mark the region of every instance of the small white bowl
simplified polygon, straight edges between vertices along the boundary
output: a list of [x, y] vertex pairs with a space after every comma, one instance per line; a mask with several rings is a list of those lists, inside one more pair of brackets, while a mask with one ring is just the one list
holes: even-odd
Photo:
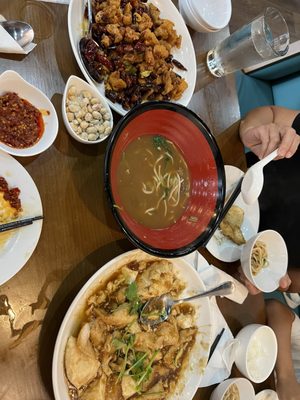
[[[242, 248], [241, 255], [241, 265], [244, 273], [249, 281], [260, 290], [267, 293], [276, 290], [279, 286], [279, 281], [287, 273], [288, 259], [288, 254], [286, 245], [284, 240], [280, 234], [273, 230], [266, 230], [259, 233], [250, 238]], [[257, 275], [253, 275], [251, 267], [251, 255], [255, 244], [258, 240], [266, 244], [267, 251], [268, 265], [261, 270]]]
[[[79, 142], [87, 144], [96, 144], [101, 142], [107, 138], [110, 134], [113, 127], [113, 116], [107, 101], [104, 96], [101, 95], [97, 89], [88, 83], [77, 76], [71, 75], [68, 80], [66, 84], [63, 96], [62, 105], [62, 114], [64, 123], [67, 130], [70, 135]], [[109, 114], [108, 126], [110, 130], [109, 134], [104, 132], [99, 135], [97, 139], [91, 140], [82, 137], [76, 133], [68, 119], [66, 107], [67, 98], [70, 87], [75, 87], [78, 93], [82, 91], [88, 91], [92, 96], [92, 98], [96, 98], [106, 110], [105, 113]], [[103, 121], [102, 126], [106, 121]], [[92, 125], [89, 126], [92, 127]]]
[[232, 12], [232, 7], [231, 0], [185, 0], [188, 1], [191, 9], [196, 18], [206, 27], [211, 30], [216, 31], [220, 30], [227, 26], [230, 20]]
[[54, 106], [45, 94], [22, 78], [19, 74], [12, 70], [8, 70], [0, 75], [0, 96], [7, 92], [14, 92], [21, 98], [26, 100], [41, 111], [44, 123], [44, 131], [40, 139], [32, 146], [25, 148], [15, 148], [0, 142], [0, 149], [12, 155], [24, 157], [29, 156], [33, 156], [41, 153], [50, 147], [56, 138], [58, 131], [58, 118]]
[[276, 392], [270, 389], [267, 389], [260, 392], [255, 396], [255, 400], [279, 400], [278, 396]]
[[210, 32], [215, 32], [215, 30], [211, 29], [205, 25], [198, 19], [196, 15], [192, 10], [188, 0], [179, 0], [178, 4], [180, 13], [182, 16], [186, 24], [191, 27], [191, 28], [197, 32], [201, 32], [205, 33]]
[[269, 326], [258, 324], [249, 324], [240, 330], [236, 337], [238, 344], [235, 353], [235, 363], [240, 372], [247, 378], [253, 382], [260, 383], [266, 380], [272, 372], [274, 368], [277, 356], [277, 340], [274, 332]]
[[211, 395], [210, 400], [223, 400], [226, 392], [229, 388], [231, 385], [235, 384], [238, 388], [240, 396], [240, 399], [254, 400], [255, 398], [255, 392], [253, 386], [250, 381], [244, 378], [233, 378], [224, 381], [219, 384], [214, 390]]

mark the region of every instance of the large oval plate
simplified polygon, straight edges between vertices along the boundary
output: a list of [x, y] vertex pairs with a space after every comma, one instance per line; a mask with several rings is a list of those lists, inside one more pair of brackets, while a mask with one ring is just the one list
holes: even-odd
[[[194, 91], [196, 79], [196, 61], [194, 47], [189, 33], [184, 21], [179, 12], [171, 0], [151, 0], [150, 2], [154, 4], [161, 12], [161, 17], [171, 20], [175, 24], [175, 28], [178, 34], [182, 36], [182, 41], [180, 49], [173, 49], [172, 54], [174, 58], [183, 64], [187, 69], [187, 71], [176, 71], [188, 82], [188, 87], [184, 92], [178, 103], [186, 106], [190, 101]], [[83, 74], [89, 83], [94, 85], [102, 95], [105, 95], [104, 84], [99, 84], [90, 78], [81, 60], [78, 50], [78, 44], [82, 35], [82, 27], [85, 5], [85, 1], [71, 0], [70, 3], [68, 13], [68, 26], [69, 36], [73, 52], [77, 62]], [[107, 100], [111, 107], [117, 112], [124, 116], [127, 112], [119, 103], [112, 103], [108, 98]]]
[[[42, 219], [30, 225], [9, 232], [9, 236], [7, 240], [3, 241], [0, 248], [0, 285], [4, 283], [16, 274], [26, 263], [32, 254], [38, 242], [42, 228]], [[0, 175], [6, 179], [10, 188], [17, 187], [20, 189], [20, 198], [23, 211], [22, 218], [24, 218], [42, 215], [42, 205], [39, 193], [33, 180], [24, 167], [11, 156], [1, 151], [0, 152]], [[8, 235], [5, 232], [0, 235]]]
[[[65, 376], [64, 363], [64, 354], [67, 341], [70, 335], [74, 334], [77, 330], [80, 323], [80, 317], [86, 305], [86, 300], [101, 283], [115, 272], [118, 268], [127, 263], [134, 260], [152, 260], [156, 258], [139, 250], [134, 250], [123, 254], [115, 258], [106, 264], [93, 275], [82, 288], [73, 301], [66, 314], [61, 326], [58, 334], [54, 351], [52, 370], [52, 376], [54, 392], [56, 400], [65, 400], [69, 399], [67, 384]], [[196, 309], [196, 323], [198, 328], [198, 332], [195, 344], [189, 355], [188, 366], [177, 382], [176, 391], [173, 395], [169, 396], [167, 400], [191, 400], [199, 387], [206, 366], [211, 343], [212, 323], [212, 317], [210, 305], [208, 298], [203, 298], [192, 302]], [[181, 258], [177, 258], [171, 260], [177, 273], [186, 284], [186, 288], [182, 295], [191, 295], [206, 289], [199, 275], [188, 262]]]
[[[236, 261], [240, 258], [242, 246], [239, 245], [224, 236], [218, 228], [215, 233], [207, 244], [206, 248], [213, 256], [222, 261], [227, 262], [232, 262]], [[241, 193], [237, 198], [234, 204], [238, 206], [244, 210], [244, 219], [241, 226], [241, 230], [246, 241], [258, 232], [260, 216], [259, 204], [257, 200], [253, 205], [247, 205], [243, 200]], [[233, 190], [237, 182], [245, 174], [239, 168], [229, 165], [225, 165], [226, 187], [226, 197]]]

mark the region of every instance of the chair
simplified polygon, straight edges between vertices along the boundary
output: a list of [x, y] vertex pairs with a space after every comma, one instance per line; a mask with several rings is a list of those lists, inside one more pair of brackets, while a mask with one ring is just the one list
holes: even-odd
[[288, 54], [278, 59], [274, 59], [236, 73], [235, 76], [239, 103], [240, 107], [241, 117], [245, 116], [246, 113], [256, 107], [270, 105], [276, 105], [296, 110], [300, 110], [300, 40], [291, 44]]

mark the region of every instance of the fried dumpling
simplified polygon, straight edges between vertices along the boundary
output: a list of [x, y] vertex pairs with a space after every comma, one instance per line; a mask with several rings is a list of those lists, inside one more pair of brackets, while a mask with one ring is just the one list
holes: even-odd
[[[100, 366], [100, 362], [96, 358], [95, 354], [91, 352], [91, 347], [88, 341], [87, 344], [86, 351], [83, 351], [82, 342], [78, 345], [78, 341], [75, 337], [71, 336], [68, 340], [66, 347], [65, 356], [65, 366], [67, 377], [72, 384], [78, 389], [83, 386], [89, 384], [97, 375], [98, 370]], [[85, 326], [84, 333], [86, 333], [87, 328]]]
[[220, 224], [220, 228], [223, 234], [230, 239], [235, 243], [239, 245], [243, 244], [246, 242], [241, 230], [240, 229], [244, 219], [244, 212], [239, 206], [233, 205], [229, 210], [223, 220]]

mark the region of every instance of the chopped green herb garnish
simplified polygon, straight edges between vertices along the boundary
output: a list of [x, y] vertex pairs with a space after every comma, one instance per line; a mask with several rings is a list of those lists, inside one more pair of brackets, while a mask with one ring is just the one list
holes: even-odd
[[128, 286], [125, 292], [126, 299], [129, 301], [130, 305], [130, 314], [134, 314], [139, 312], [140, 309], [142, 304], [140, 299], [138, 295], [138, 290], [136, 282], [134, 281]]
[[169, 153], [170, 154], [172, 154], [172, 150], [170, 146], [165, 137], [158, 135], [153, 137], [153, 141], [154, 147], [158, 149], [159, 150], [163, 150]]

